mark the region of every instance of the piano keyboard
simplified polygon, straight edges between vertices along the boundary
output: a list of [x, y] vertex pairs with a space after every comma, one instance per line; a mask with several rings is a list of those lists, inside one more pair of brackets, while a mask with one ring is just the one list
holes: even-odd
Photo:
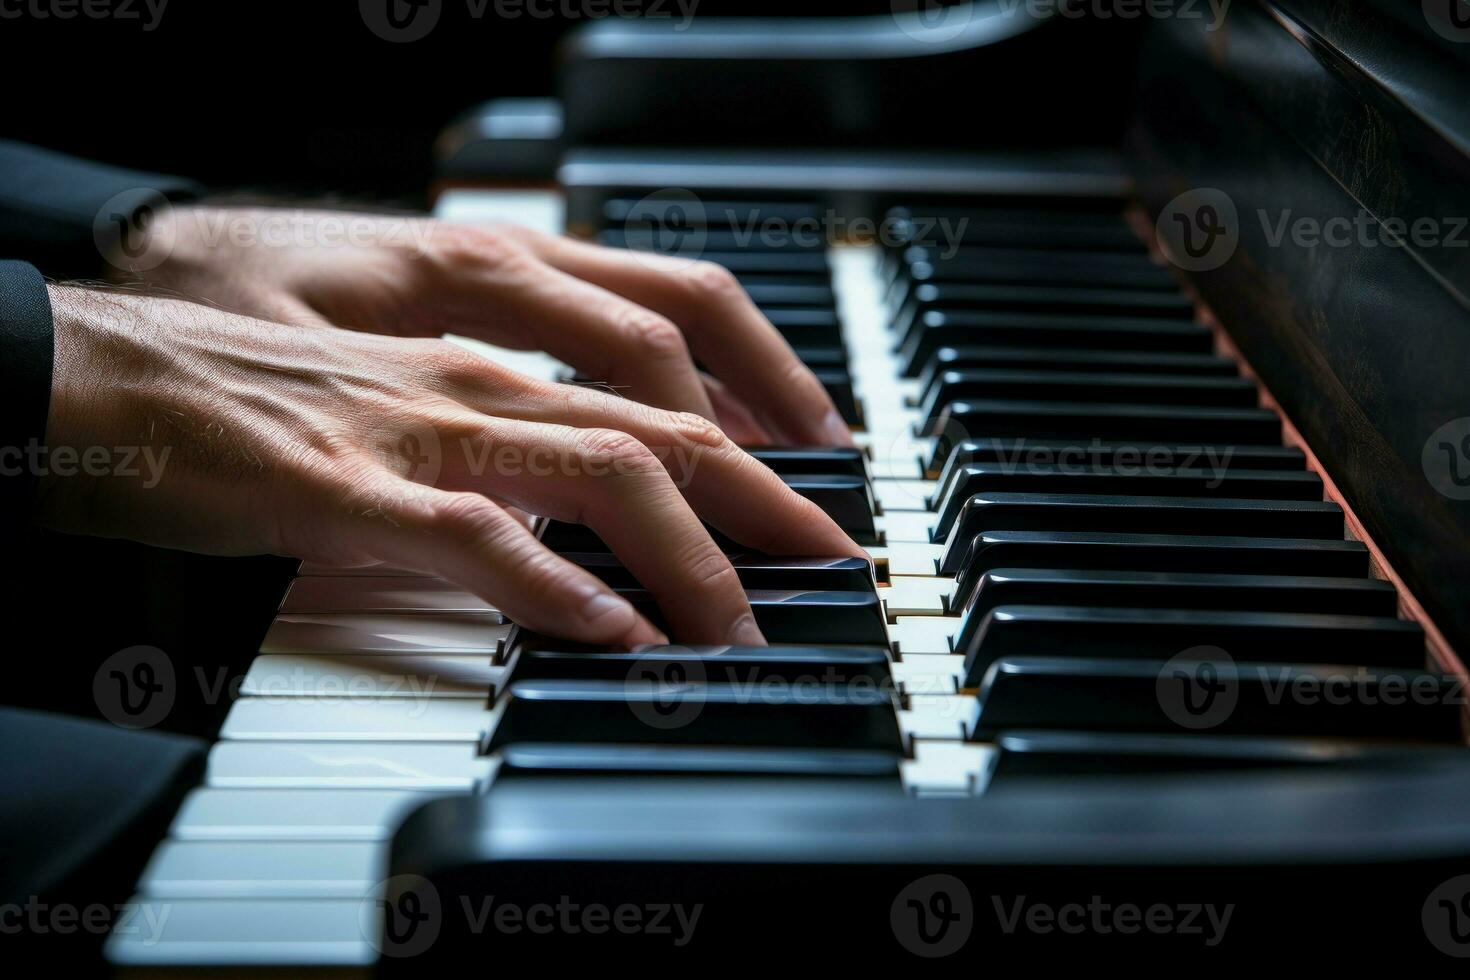
[[[170, 909], [160, 930], [116, 931], [107, 949], [115, 966], [366, 966], [379, 960], [391, 841], [405, 816], [429, 800], [515, 782], [520, 799], [563, 780], [696, 778], [737, 800], [749, 776], [815, 792], [827, 784], [862, 785], [922, 809], [927, 798], [980, 796], [1029, 778], [1340, 765], [1464, 745], [1460, 680], [1429, 667], [1422, 628], [1399, 617], [1395, 588], [1370, 576], [1369, 549], [1345, 536], [1344, 515], [1300, 450], [1282, 445], [1282, 424], [1131, 230], [1114, 200], [987, 202], [933, 212], [918, 204], [889, 213], [898, 242], [786, 248], [742, 238], [743, 217], [819, 215], [814, 203], [706, 203], [705, 257], [727, 264], [827, 387], [855, 433], [858, 450], [776, 449], [758, 455], [871, 549], [879, 579], [853, 559], [790, 559], [731, 552], [771, 648], [664, 648], [631, 654], [576, 650], [517, 628], [485, 602], [447, 583], [390, 568], [346, 570], [303, 565], [210, 753], [204, 784], [189, 796], [138, 882], [136, 902]], [[440, 204], [446, 219], [506, 218], [556, 227], [550, 196], [449, 193]], [[647, 598], [584, 528], [548, 526], [544, 540], [647, 608]], [[668, 244], [628, 219], [648, 205], [610, 198], [599, 237], [607, 245], [654, 249]], [[542, 355], [493, 350], [495, 358], [545, 379], [565, 369]], [[919, 241], [934, 217], [964, 229], [956, 243]], [[1280, 695], [1338, 684], [1360, 693], [1344, 700]], [[1223, 684], [1229, 701], [1222, 711], [1207, 696]]]

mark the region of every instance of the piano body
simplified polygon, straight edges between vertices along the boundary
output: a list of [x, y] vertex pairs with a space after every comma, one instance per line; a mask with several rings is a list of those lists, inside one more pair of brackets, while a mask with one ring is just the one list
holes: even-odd
[[[581, 651], [522, 631], [468, 594], [402, 572], [301, 568], [207, 762], [137, 884], [137, 904], [169, 911], [163, 926], [116, 929], [107, 954], [119, 970], [340, 972], [733, 961], [851, 964], [1195, 961], [1448, 964], [1470, 954], [1470, 779], [1462, 654], [1470, 647], [1470, 135], [1466, 36], [1412, 5], [1346, 0], [1238, 0], [1226, 13], [1106, 19], [995, 1], [826, 22], [606, 21], [582, 29], [567, 47], [560, 100], [495, 103], [444, 133], [437, 213], [459, 221], [511, 220], [728, 265], [827, 385], [854, 427], [859, 450], [765, 450], [761, 457], [873, 549], [878, 575], [840, 560], [735, 557], [772, 648]], [[637, 588], [580, 527], [546, 527], [546, 539], [622, 588]], [[520, 353], [517, 367], [559, 378], [561, 365]]]

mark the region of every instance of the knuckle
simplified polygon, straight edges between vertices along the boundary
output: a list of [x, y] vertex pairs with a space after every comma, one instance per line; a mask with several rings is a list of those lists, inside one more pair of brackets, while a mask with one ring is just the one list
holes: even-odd
[[586, 461], [595, 465], [587, 467], [587, 472], [612, 474], [635, 472], [649, 472], [662, 469], [661, 463], [650, 449], [632, 435], [614, 429], [589, 429], [581, 431], [577, 437], [578, 449]]
[[689, 358], [688, 348], [681, 330], [670, 320], [652, 311], [639, 307], [627, 309], [622, 315], [620, 326], [622, 332], [639, 356], [658, 361]]
[[701, 591], [714, 592], [743, 592], [739, 577], [729, 560], [715, 548], [701, 548], [687, 563], [689, 581]]
[[727, 268], [712, 261], [701, 260], [692, 264], [685, 273], [688, 282], [700, 297], [706, 299], [722, 299], [743, 294], [743, 288], [734, 274]]
[[722, 429], [713, 421], [696, 413], [688, 412], [671, 413], [672, 428], [677, 435], [690, 442], [713, 449], [722, 449], [733, 448], [732, 444]]
[[433, 255], [448, 271], [461, 272], [467, 269], [493, 269], [508, 271], [532, 265], [535, 260], [524, 247], [506, 235], [493, 229], [440, 222], [434, 226], [431, 240], [434, 246]]
[[436, 529], [459, 540], [496, 541], [504, 531], [506, 519], [502, 511], [484, 497], [473, 493], [456, 493], [443, 496], [433, 507], [432, 522]]

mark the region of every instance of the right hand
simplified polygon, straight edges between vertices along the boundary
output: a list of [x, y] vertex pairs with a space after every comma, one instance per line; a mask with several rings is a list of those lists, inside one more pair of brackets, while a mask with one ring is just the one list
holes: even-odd
[[659, 410], [592, 389], [534, 381], [442, 340], [399, 339], [321, 326], [287, 326], [171, 299], [52, 286], [56, 357], [47, 436], [48, 452], [140, 451], [150, 464], [123, 471], [43, 472], [38, 491], [41, 522], [62, 531], [124, 537], [170, 547], [220, 554], [277, 553], [342, 566], [384, 562], [438, 575], [478, 594], [519, 624], [571, 640], [627, 646], [667, 639], [595, 577], [545, 549], [505, 507], [591, 526], [656, 598], [678, 641], [711, 644], [763, 644], [736, 573], [698, 517], [755, 551], [786, 554], [865, 555], [825, 514], [729, 441], [716, 425], [697, 415]]

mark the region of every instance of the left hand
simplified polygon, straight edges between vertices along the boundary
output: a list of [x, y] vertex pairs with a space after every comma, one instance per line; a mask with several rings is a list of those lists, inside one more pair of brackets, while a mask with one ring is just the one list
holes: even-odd
[[[326, 211], [178, 207], [159, 213], [148, 235], [162, 243], [163, 262], [140, 270], [121, 257], [110, 258], [124, 281], [138, 281], [235, 312], [288, 323], [336, 326], [407, 337], [467, 336], [509, 348], [542, 350], [637, 401], [672, 411], [690, 411], [717, 422], [731, 439], [741, 444], [851, 445], [850, 433], [821, 384], [744, 292], [735, 277], [721, 266], [618, 251], [513, 226], [469, 227], [428, 219]], [[696, 356], [714, 375], [698, 370]]]

